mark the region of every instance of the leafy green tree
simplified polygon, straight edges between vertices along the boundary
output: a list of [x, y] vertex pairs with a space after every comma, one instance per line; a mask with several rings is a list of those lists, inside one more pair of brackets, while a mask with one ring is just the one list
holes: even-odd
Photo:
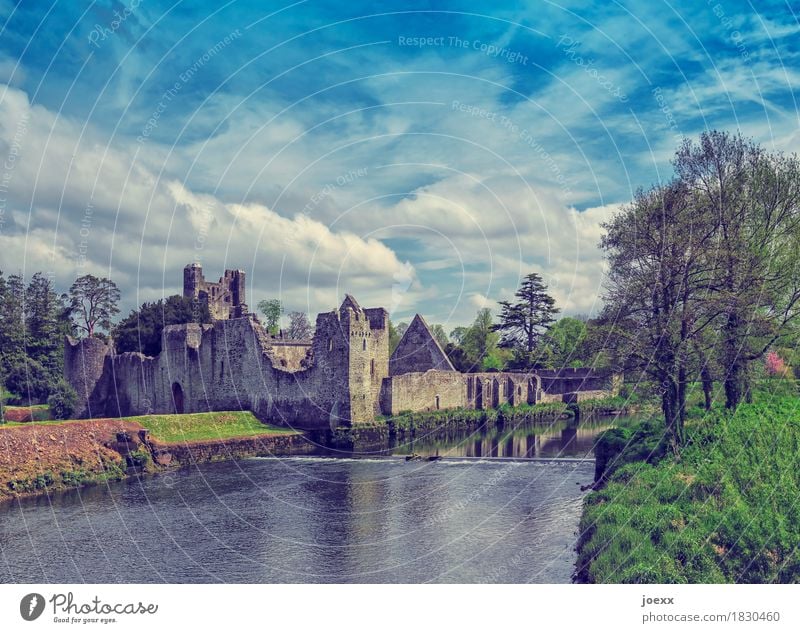
[[23, 314], [24, 288], [24, 283], [21, 275], [11, 275], [5, 280], [0, 272], [0, 368], [3, 374], [7, 377], [13, 367], [25, 359], [25, 326]]
[[541, 337], [555, 320], [554, 315], [560, 311], [555, 306], [555, 301], [547, 292], [547, 286], [538, 273], [531, 273], [524, 277], [519, 289], [515, 294], [517, 302], [503, 301], [499, 302], [501, 307], [498, 324], [492, 326], [494, 330], [502, 334], [500, 345], [514, 349], [520, 349], [529, 355], [533, 353]]
[[444, 348], [444, 350], [454, 368], [462, 373], [466, 373], [474, 370], [475, 366], [469, 360], [464, 350], [457, 344], [450, 342]]
[[554, 323], [543, 338], [543, 344], [548, 350], [551, 357], [549, 361], [555, 368], [570, 367], [580, 367], [589, 364], [580, 354], [583, 350], [583, 346], [587, 333], [587, 326], [585, 322], [573, 317], [563, 317]]
[[6, 379], [6, 386], [12, 395], [12, 400], [19, 404], [28, 405], [45, 402], [55, 383], [49, 371], [40, 363], [25, 356], [13, 365]]
[[434, 324], [430, 326], [431, 333], [433, 336], [442, 347], [444, 349], [448, 343], [448, 338], [444, 329], [441, 324]]
[[718, 315], [716, 326], [721, 334], [719, 356], [723, 370], [727, 408], [735, 408], [746, 392], [748, 365], [763, 356], [800, 314], [800, 164], [797, 157], [767, 152], [754, 142], [726, 132], [712, 131], [701, 135], [698, 142], [686, 141], [678, 152], [675, 161], [676, 175], [690, 196], [694, 216], [708, 218], [716, 240], [705, 264], [713, 270], [714, 279], [707, 289], [709, 301]]
[[456, 345], [460, 345], [463, 343], [464, 337], [468, 329], [467, 327], [461, 326], [456, 326], [450, 333], [449, 337], [452, 342]]
[[394, 352], [397, 347], [399, 343], [400, 337], [397, 332], [397, 329], [394, 325], [390, 318], [388, 322], [389, 338], [389, 353], [390, 355]]
[[707, 301], [708, 289], [713, 280], [707, 254], [713, 252], [713, 217], [698, 213], [680, 180], [637, 193], [633, 202], [622, 209], [604, 226], [606, 232], [600, 244], [608, 256], [609, 270], [605, 283], [603, 320], [608, 326], [608, 344], [627, 369], [646, 373], [659, 388], [667, 435], [676, 454], [683, 443], [687, 385], [690, 381], [692, 342], [714, 318]]
[[139, 352], [149, 356], [157, 356], [161, 351], [163, 330], [165, 326], [192, 323], [207, 323], [211, 321], [207, 304], [188, 297], [173, 295], [164, 300], [143, 303], [139, 309], [133, 311], [114, 328], [113, 335], [117, 352]]
[[31, 279], [24, 294], [25, 351], [30, 358], [42, 364], [51, 376], [54, 384], [63, 373], [63, 337], [64, 329], [62, 320], [65, 314], [65, 297], [59, 297], [51, 281], [41, 273], [37, 272]]
[[264, 316], [266, 328], [272, 336], [278, 336], [280, 327], [280, 318], [284, 311], [283, 305], [279, 299], [272, 299], [268, 300], [263, 300], [258, 303], [258, 308]]
[[405, 333], [409, 325], [406, 321], [402, 321], [397, 324], [396, 329], [397, 334], [398, 338], [398, 343], [400, 339], [401, 340]]
[[112, 318], [119, 313], [118, 305], [120, 298], [120, 291], [114, 282], [107, 278], [99, 278], [89, 274], [78, 278], [71, 286], [69, 292], [70, 303], [75, 320], [75, 324], [78, 330], [85, 332], [88, 337], [94, 336], [97, 327], [110, 331], [112, 325]]
[[481, 368], [484, 358], [493, 354], [497, 349], [500, 337], [494, 329], [491, 311], [488, 307], [479, 310], [473, 323], [468, 329], [464, 336], [462, 348], [467, 358], [471, 371], [475, 371]]

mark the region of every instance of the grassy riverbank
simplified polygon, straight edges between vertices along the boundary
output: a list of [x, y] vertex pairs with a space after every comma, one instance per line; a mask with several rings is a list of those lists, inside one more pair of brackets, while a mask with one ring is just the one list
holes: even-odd
[[605, 488], [588, 496], [580, 528], [578, 579], [585, 582], [614, 583], [725, 583], [800, 582], [800, 404], [798, 396], [758, 393], [754, 404], [741, 405], [734, 414], [718, 409], [708, 413], [695, 409], [687, 426], [689, 442], [677, 459], [666, 451], [660, 436], [663, 426], [652, 422], [612, 432], [628, 454], [610, 463], [612, 471]]
[[148, 463], [151, 470], [157, 470], [144, 444], [128, 447], [119, 444], [118, 437], [121, 432], [137, 443], [139, 430], [148, 429], [153, 440], [158, 443], [158, 453], [174, 453], [176, 459], [160, 460], [161, 467], [249, 455], [273, 445], [288, 445], [303, 435], [291, 430], [263, 424], [249, 412], [234, 411], [192, 414], [141, 416], [137, 417], [63, 421], [43, 421], [0, 424], [0, 498], [30, 495], [125, 478], [131, 465], [130, 458]]
[[248, 437], [266, 435], [292, 435], [297, 433], [291, 430], [262, 423], [250, 411], [222, 412], [166, 415], [151, 415], [126, 418], [149, 430], [153, 438], [167, 443], [193, 441], [222, 440], [237, 437]]

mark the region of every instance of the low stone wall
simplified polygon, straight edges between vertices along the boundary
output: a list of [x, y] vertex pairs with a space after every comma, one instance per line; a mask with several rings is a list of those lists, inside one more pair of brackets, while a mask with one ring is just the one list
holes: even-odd
[[431, 371], [409, 373], [384, 379], [381, 394], [381, 410], [386, 415], [396, 415], [402, 411], [420, 411], [459, 408], [466, 407], [466, 385], [463, 374], [453, 371], [429, 370]]
[[148, 444], [155, 463], [160, 466], [186, 466], [199, 463], [237, 459], [256, 456], [282, 456], [312, 453], [318, 446], [305, 435], [284, 435], [232, 438], [223, 440], [199, 441], [180, 443], [165, 443], [151, 440]]

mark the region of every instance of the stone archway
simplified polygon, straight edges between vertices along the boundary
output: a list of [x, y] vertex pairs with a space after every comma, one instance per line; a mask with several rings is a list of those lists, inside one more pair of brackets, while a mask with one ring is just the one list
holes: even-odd
[[184, 393], [180, 383], [174, 382], [172, 386], [172, 393], [175, 413], [180, 414], [184, 413]]

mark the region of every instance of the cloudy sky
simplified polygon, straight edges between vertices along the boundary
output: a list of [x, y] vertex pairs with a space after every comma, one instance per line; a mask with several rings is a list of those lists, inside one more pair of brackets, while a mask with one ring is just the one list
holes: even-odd
[[124, 309], [180, 291], [183, 265], [201, 261], [208, 277], [219, 277], [225, 267], [247, 271], [249, 302], [280, 296], [286, 307], [314, 313], [334, 307], [348, 291], [364, 305], [385, 305], [397, 322], [418, 311], [449, 328], [470, 321], [476, 310], [512, 295], [521, 276], [535, 270], [544, 275], [565, 314], [596, 312], [604, 264], [597, 247], [603, 221], [637, 189], [671, 177], [670, 159], [679, 141], [709, 128], [740, 129], [772, 150], [798, 151], [800, 144], [796, 91], [800, 84], [800, 20], [791, 2], [681, 1], [603, 2], [503, 2], [503, 8], [478, 9], [472, 2], [162, 2], [142, 0], [85, 3], [0, 1], [0, 269], [5, 273], [47, 271], [64, 290], [77, 275], [110, 275], [123, 290]]

